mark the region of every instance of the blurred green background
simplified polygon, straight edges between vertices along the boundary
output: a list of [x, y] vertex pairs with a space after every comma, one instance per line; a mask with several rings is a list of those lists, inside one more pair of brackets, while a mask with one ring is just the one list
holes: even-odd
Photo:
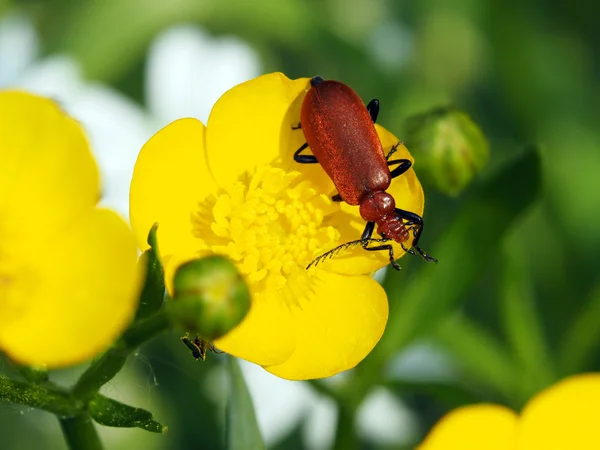
[[[262, 369], [244, 367], [269, 449], [412, 449], [443, 414], [460, 405], [484, 401], [500, 402], [518, 410], [535, 393], [569, 374], [600, 370], [600, 126], [600, 35], [597, 31], [600, 4], [586, 0], [411, 0], [227, 0], [122, 1], [0, 0], [0, 21], [30, 22], [37, 35], [38, 50], [28, 65], [60, 55], [78, 66], [83, 82], [110, 87], [145, 114], [152, 108], [150, 96], [162, 95], [149, 89], [149, 57], [154, 42], [169, 28], [180, 25], [202, 28], [215, 43], [205, 60], [194, 61], [208, 74], [217, 66], [226, 78], [239, 61], [222, 62], [218, 44], [224, 36], [239, 38], [255, 53], [259, 72], [282, 71], [291, 78], [317, 75], [342, 81], [353, 87], [364, 100], [381, 99], [379, 122], [411, 146], [405, 119], [433, 108], [450, 105], [467, 113], [481, 128], [490, 143], [490, 163], [459, 196], [448, 197], [425, 182], [426, 208], [422, 246], [441, 261], [436, 267], [414, 258], [402, 258], [402, 272], [387, 271], [382, 280], [390, 299], [390, 321], [380, 345], [354, 370], [330, 380], [291, 384], [259, 373]], [[221, 449], [226, 395], [222, 356], [211, 355], [205, 363], [197, 363], [174, 334], [154, 340], [129, 361], [126, 370], [102, 390], [116, 399], [149, 409], [170, 431], [162, 436], [135, 430], [101, 428], [105, 446], [111, 449]], [[47, 413], [0, 403], [0, 449], [66, 448], [56, 419]], [[9, 33], [0, 31], [0, 73], [30, 34]], [[28, 70], [24, 63], [21, 72], [6, 75], [5, 86], [20, 85]], [[58, 372], [57, 379], [67, 384], [78, 371]], [[151, 122], [144, 140], [165, 123]], [[0, 370], [11, 374], [9, 363], [0, 362]]]

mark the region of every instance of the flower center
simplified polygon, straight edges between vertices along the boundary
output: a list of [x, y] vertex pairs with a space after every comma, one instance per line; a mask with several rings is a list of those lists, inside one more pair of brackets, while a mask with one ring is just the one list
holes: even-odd
[[226, 255], [238, 263], [238, 267], [255, 291], [262, 292], [302, 283], [309, 275], [305, 269], [316, 253], [327, 250], [335, 246], [340, 237], [339, 232], [334, 227], [323, 224], [324, 218], [338, 208], [326, 195], [317, 193], [309, 180], [302, 178], [300, 172], [286, 172], [282, 169], [266, 166], [259, 169], [244, 181], [239, 181], [218, 195], [203, 202], [194, 216], [194, 235], [202, 240], [204, 249], [219, 254]]

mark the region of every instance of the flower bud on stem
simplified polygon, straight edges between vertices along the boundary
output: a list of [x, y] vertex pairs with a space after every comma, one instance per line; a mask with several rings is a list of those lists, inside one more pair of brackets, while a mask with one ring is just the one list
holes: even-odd
[[421, 179], [445, 194], [451, 196], [456, 196], [467, 187], [474, 177], [486, 164], [489, 158], [489, 147], [487, 141], [478, 126], [464, 113], [458, 110], [450, 108], [440, 108], [413, 117], [407, 120], [407, 136], [406, 143], [415, 158], [415, 169]]
[[250, 292], [245, 282], [232, 261], [222, 256], [215, 255], [190, 261], [180, 266], [174, 277], [174, 285], [173, 300], [166, 304], [167, 311], [172, 321], [180, 325], [187, 331], [209, 341], [222, 337], [240, 323], [246, 315], [250, 308]]

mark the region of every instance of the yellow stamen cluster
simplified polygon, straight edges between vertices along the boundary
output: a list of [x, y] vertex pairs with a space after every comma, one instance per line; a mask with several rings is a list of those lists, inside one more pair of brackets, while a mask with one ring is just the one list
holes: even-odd
[[339, 232], [331, 226], [324, 225], [324, 218], [337, 208], [326, 195], [317, 193], [311, 182], [303, 178], [299, 172], [286, 172], [282, 169], [266, 166], [259, 169], [245, 180], [237, 182], [217, 196], [205, 201], [194, 216], [194, 235], [202, 240], [204, 249], [219, 254], [225, 255], [237, 262], [239, 268], [256, 292], [276, 290], [307, 276], [305, 268], [315, 255], [336, 245], [340, 237]]

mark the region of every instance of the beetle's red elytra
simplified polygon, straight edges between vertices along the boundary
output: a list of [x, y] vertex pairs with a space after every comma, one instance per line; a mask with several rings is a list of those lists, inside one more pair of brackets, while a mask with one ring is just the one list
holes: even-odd
[[[319, 256], [308, 265], [307, 269], [342, 250], [357, 245], [369, 251], [388, 251], [390, 262], [395, 269], [401, 269], [395, 261], [392, 245], [386, 242], [393, 241], [400, 244], [408, 253], [421, 255], [427, 262], [438, 262], [417, 246], [423, 229], [423, 219], [414, 213], [396, 208], [394, 197], [387, 192], [393, 178], [405, 173], [411, 166], [411, 161], [406, 159], [389, 160], [400, 144], [395, 145], [386, 156], [374, 125], [379, 111], [379, 101], [375, 98], [366, 107], [357, 93], [348, 86], [338, 81], [323, 79], [317, 76], [311, 79], [311, 86], [302, 103], [300, 125], [307, 142], [294, 153], [294, 161], [304, 164], [319, 163], [332, 180], [339, 193], [331, 199], [358, 206], [361, 216], [367, 223], [361, 239], [343, 244]], [[409, 239], [412, 231], [413, 241], [410, 250], [403, 246]], [[381, 239], [371, 238], [376, 225]], [[313, 155], [300, 154], [310, 147]], [[383, 245], [370, 246], [373, 242]], [[397, 166], [391, 172], [389, 166]]]

